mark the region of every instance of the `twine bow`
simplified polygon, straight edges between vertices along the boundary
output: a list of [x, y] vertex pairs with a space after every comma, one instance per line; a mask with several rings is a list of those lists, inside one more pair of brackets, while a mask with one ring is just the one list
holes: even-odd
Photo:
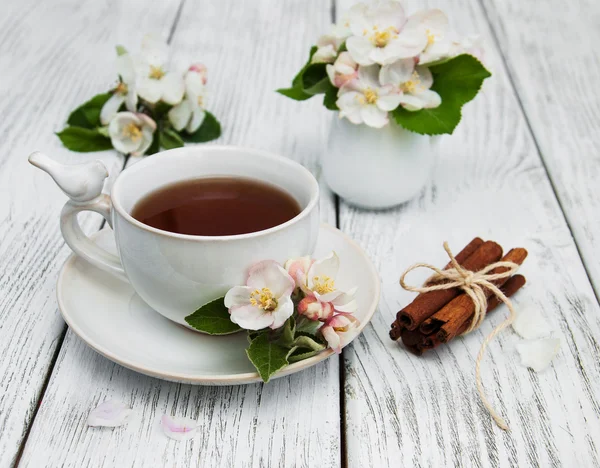
[[[492, 293], [508, 307], [510, 315], [501, 323], [484, 339], [476, 360], [476, 380], [478, 392], [483, 404], [498, 426], [504, 430], [509, 430], [506, 422], [495, 410], [485, 395], [481, 378], [481, 364], [486, 347], [494, 337], [513, 322], [516, 316], [514, 308], [511, 302], [499, 288], [492, 281], [510, 277], [518, 270], [519, 265], [513, 262], [501, 261], [492, 264], [476, 272], [469, 271], [459, 265], [449, 247], [446, 241], [443, 246], [450, 259], [452, 269], [442, 270], [430, 264], [424, 263], [417, 263], [408, 268], [400, 277], [400, 284], [406, 290], [420, 293], [455, 288], [460, 288], [470, 297], [474, 305], [474, 313], [473, 318], [469, 326], [463, 334], [467, 334], [479, 327], [484, 320], [487, 308], [487, 297], [486, 290]], [[436, 272], [421, 287], [406, 285], [405, 278], [407, 274], [418, 268], [427, 268]], [[507, 269], [499, 273], [490, 273], [497, 268]], [[441, 283], [436, 283], [441, 280], [445, 281]]]

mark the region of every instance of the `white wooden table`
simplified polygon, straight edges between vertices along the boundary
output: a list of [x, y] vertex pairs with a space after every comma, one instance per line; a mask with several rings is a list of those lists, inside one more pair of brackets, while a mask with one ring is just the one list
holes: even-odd
[[[56, 306], [54, 281], [69, 251], [59, 234], [58, 215], [65, 198], [48, 177], [27, 165], [26, 154], [38, 148], [68, 163], [101, 157], [116, 175], [126, 162], [115, 152], [80, 154], [68, 152], [54, 135], [74, 107], [113, 82], [114, 44], [136, 48], [146, 31], [167, 36], [179, 56], [209, 65], [210, 107], [225, 126], [219, 143], [263, 148], [297, 160], [318, 175], [331, 115], [316, 102], [295, 103], [272, 91], [288, 84], [307, 56], [309, 45], [350, 2], [346, 0], [51, 0], [0, 0], [0, 369], [0, 467], [148, 467], [229, 466], [242, 467], [555, 466], [578, 467], [600, 466], [600, 221], [598, 195], [600, 180], [600, 4], [595, 0], [449, 0], [408, 2], [409, 12], [425, 6], [444, 8], [460, 33], [480, 32], [487, 41], [487, 58], [495, 71], [479, 97], [465, 108], [463, 120], [453, 137], [444, 138], [432, 181], [416, 199], [393, 210], [370, 212], [350, 207], [323, 188], [322, 219], [346, 232], [364, 247], [377, 266], [383, 283], [380, 307], [367, 331], [340, 355], [303, 372], [265, 385], [201, 387], [165, 382], [124, 369], [92, 351], [66, 327]], [[400, 272], [416, 260], [444, 264], [443, 240], [458, 248], [477, 234], [508, 246], [524, 246], [531, 252], [523, 270], [529, 283], [516, 300], [536, 302], [564, 342], [551, 368], [538, 374], [520, 366], [515, 350], [516, 334], [506, 331], [490, 346], [483, 374], [492, 403], [506, 416], [512, 430], [506, 434], [494, 426], [480, 403], [474, 385], [474, 360], [483, 336], [503, 317], [496, 313], [477, 332], [418, 358], [388, 339], [388, 330], [396, 311], [412, 298], [397, 285]], [[112, 431], [86, 428], [87, 411], [107, 398], [120, 399], [137, 409], [127, 426]], [[163, 413], [199, 419], [201, 434], [186, 443], [173, 442], [161, 434], [158, 420]], [[100, 227], [99, 217], [88, 216], [85, 223], [90, 232]]]

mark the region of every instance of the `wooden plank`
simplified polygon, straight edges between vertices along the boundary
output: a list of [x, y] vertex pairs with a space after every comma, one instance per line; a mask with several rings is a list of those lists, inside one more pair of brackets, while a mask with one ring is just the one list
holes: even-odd
[[[109, 86], [115, 79], [114, 44], [121, 42], [137, 46], [145, 30], [169, 30], [177, 9], [177, 2], [146, 4], [134, 3], [109, 6], [103, 3], [89, 0], [77, 2], [63, 0], [47, 3], [26, 0], [17, 2], [3, 2], [0, 20], [0, 66], [2, 70], [0, 136], [0, 258], [0, 371], [0, 466], [8, 466], [15, 460], [36, 409], [42, 389], [64, 335], [65, 326], [56, 307], [54, 287], [58, 271], [68, 253], [59, 231], [58, 215], [66, 198], [47, 175], [32, 168], [26, 161], [28, 153], [36, 149], [45, 151], [57, 159], [71, 163], [99, 158], [116, 174], [122, 166], [124, 159], [112, 151], [90, 154], [72, 153], [62, 147], [54, 132], [62, 128], [70, 110]], [[88, 230], [97, 229], [101, 220], [96, 216], [85, 216], [84, 223]], [[135, 18], [136, 28], [123, 18]]]
[[600, 80], [600, 54], [596, 45], [600, 39], [598, 24], [600, 5], [596, 0], [578, 0], [566, 3], [554, 0], [544, 3], [542, 12], [532, 2], [484, 0], [483, 4], [487, 11], [487, 16], [503, 54], [508, 60], [508, 70], [521, 103], [526, 113], [534, 135], [597, 295], [600, 291], [600, 264], [597, 260], [597, 254], [600, 249], [600, 221], [597, 215], [600, 207], [597, 195], [600, 182], [598, 129], [600, 125], [600, 97], [597, 91], [597, 84]]
[[[219, 387], [199, 387], [166, 382], [140, 375], [114, 364], [94, 352], [69, 331], [22, 457], [23, 466], [57, 465], [90, 466], [262, 466], [338, 466], [340, 461], [339, 359], [333, 358], [301, 373], [262, 385]], [[229, 0], [213, 3], [186, 0], [173, 40], [178, 59], [204, 62], [208, 67], [210, 91], [209, 109], [219, 116], [224, 128], [224, 135], [217, 143], [236, 144], [266, 149], [297, 160], [318, 174], [317, 158], [324, 145], [324, 127], [329, 116], [316, 102], [299, 104], [277, 95], [273, 90], [287, 84], [305, 60], [309, 44], [329, 22], [329, 7], [320, 0], [242, 2]], [[134, 413], [127, 426], [113, 431], [86, 428], [87, 412], [107, 398], [115, 398], [132, 405]], [[174, 443], [162, 434], [158, 421], [164, 413], [188, 416], [199, 420], [202, 428], [194, 439], [185, 443]], [[335, 209], [331, 194], [324, 189], [321, 207], [323, 220], [335, 224]]]
[[[493, 41], [481, 6], [474, 0], [448, 0], [434, 4], [448, 12], [458, 32], [481, 32], [488, 42], [487, 57], [495, 72], [475, 101], [466, 107], [462, 123], [453, 136], [443, 138], [432, 180], [420, 196], [398, 208], [377, 213], [359, 210], [342, 203], [340, 207], [340, 228], [364, 246], [378, 267], [383, 282], [380, 309], [363, 335], [345, 351], [345, 421], [348, 467], [378, 466], [599, 466], [597, 439], [600, 435], [600, 366], [598, 359], [600, 328], [600, 309], [504, 67]], [[496, 240], [506, 247], [524, 246], [531, 252], [523, 270], [529, 285], [516, 297], [519, 303], [534, 301], [562, 339], [562, 347], [551, 368], [539, 374], [520, 366], [515, 346], [520, 340], [510, 329], [493, 341], [484, 360], [482, 375], [490, 402], [507, 418], [511, 431], [506, 433], [496, 427], [480, 403], [474, 380], [474, 362], [482, 340], [508, 312], [500, 308], [477, 332], [418, 358], [390, 340], [387, 333], [397, 311], [415, 296], [401, 289], [397, 280], [404, 269], [420, 260], [442, 266], [447, 262], [441, 243], [447, 239], [456, 252], [476, 235]], [[529, 33], [526, 24], [534, 12], [519, 19], [519, 37]], [[565, 120], [578, 111], [572, 108], [564, 108]], [[410, 280], [416, 284], [427, 276], [416, 274]], [[339, 14], [347, 7], [338, 0], [337, 9]], [[411, 11], [425, 4], [413, 2]], [[543, 40], [539, 34], [530, 43]], [[511, 42], [516, 49], [518, 37]]]

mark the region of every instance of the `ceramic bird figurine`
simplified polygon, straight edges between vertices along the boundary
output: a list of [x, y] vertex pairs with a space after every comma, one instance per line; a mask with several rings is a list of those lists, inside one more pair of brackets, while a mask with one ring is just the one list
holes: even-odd
[[30, 163], [46, 172], [50, 175], [65, 194], [74, 201], [82, 203], [93, 200], [101, 194], [105, 179], [109, 176], [108, 171], [104, 163], [98, 160], [81, 164], [71, 165], [66, 165], [60, 164], [41, 152], [35, 152], [30, 155], [28, 159]]

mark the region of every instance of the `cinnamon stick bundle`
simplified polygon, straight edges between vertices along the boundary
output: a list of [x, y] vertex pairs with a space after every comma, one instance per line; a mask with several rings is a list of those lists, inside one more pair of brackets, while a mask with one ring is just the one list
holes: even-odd
[[[412, 302], [397, 313], [396, 319], [391, 325], [390, 336], [394, 341], [402, 338], [403, 344], [413, 353], [420, 355], [427, 350], [448, 342], [468, 329], [474, 317], [475, 305], [469, 296], [460, 288], [451, 288], [420, 293]], [[464, 269], [476, 272], [500, 260], [521, 265], [527, 256], [527, 250], [520, 248], [512, 249], [502, 258], [502, 247], [492, 241], [485, 242], [477, 236], [455, 258]], [[512, 276], [495, 280], [491, 282], [501, 290], [506, 297], [510, 297], [526, 284], [525, 276], [516, 274]], [[495, 309], [501, 302], [491, 291], [484, 288], [487, 301], [487, 313]], [[487, 274], [505, 273], [511, 269], [506, 267], [497, 267]], [[438, 284], [445, 282], [432, 276], [425, 285]], [[443, 269], [453, 268], [451, 261]]]
[[[461, 293], [460, 288], [454, 288], [450, 289], [436, 290], [419, 294], [411, 303], [397, 313], [396, 320], [399, 328], [405, 328], [409, 330], [414, 330], [425, 320], [429, 318]], [[478, 271], [489, 265], [498, 261], [502, 256], [502, 249], [500, 245], [492, 241], [486, 241], [479, 245], [470, 255], [464, 254], [465, 251], [469, 252], [472, 243], [478, 244], [477, 237], [455, 257], [460, 265], [466, 269], [472, 271]]]

